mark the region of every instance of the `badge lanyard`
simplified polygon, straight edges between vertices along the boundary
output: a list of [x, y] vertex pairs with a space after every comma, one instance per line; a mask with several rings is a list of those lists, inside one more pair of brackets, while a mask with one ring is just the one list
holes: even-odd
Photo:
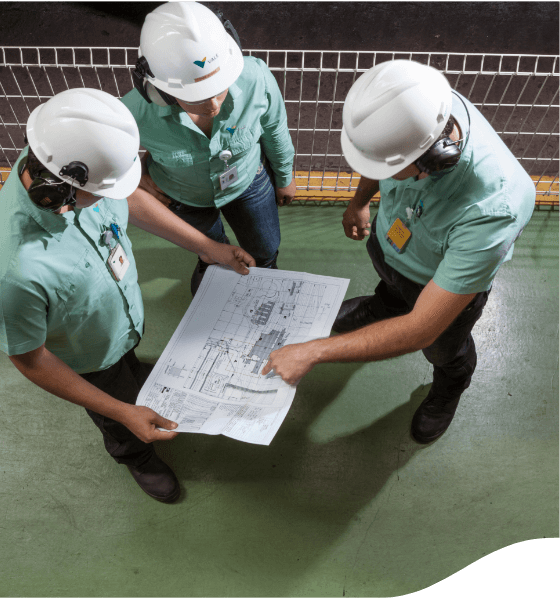
[[224, 190], [232, 184], [238, 180], [238, 174], [236, 166], [229, 167], [227, 161], [232, 158], [233, 155], [231, 151], [227, 150], [221, 151], [218, 157], [224, 162], [224, 170], [219, 179], [220, 185], [221, 190]]
[[409, 228], [412, 218], [421, 218], [424, 208], [422, 199], [414, 211], [410, 206], [406, 208], [407, 219], [406, 220], [406, 225], [401, 219], [397, 217], [387, 233], [386, 238], [389, 243], [397, 253], [402, 253], [412, 235], [412, 233]]
[[[124, 277], [127, 270], [130, 265], [130, 262], [120, 242], [120, 236], [121, 228], [115, 223], [111, 223], [110, 228], [104, 231], [102, 234], [103, 241], [110, 251], [109, 257], [107, 261], [109, 267], [114, 277], [117, 281], [121, 281]], [[114, 238], [116, 243], [113, 248], [110, 241]]]

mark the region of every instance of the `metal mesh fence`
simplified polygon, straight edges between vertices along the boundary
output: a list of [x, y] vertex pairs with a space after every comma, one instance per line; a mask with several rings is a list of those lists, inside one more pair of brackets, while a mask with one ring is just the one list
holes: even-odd
[[[533, 55], [377, 52], [344, 52], [269, 50], [245, 50], [245, 54], [263, 59], [276, 77], [286, 104], [288, 123], [296, 151], [294, 166], [298, 191], [296, 201], [320, 203], [346, 200], [352, 196], [360, 176], [351, 170], [343, 157], [340, 144], [343, 102], [350, 88], [359, 75], [375, 65], [388, 60], [409, 59], [436, 67], [446, 75], [452, 87], [465, 96], [482, 112], [535, 182], [538, 204], [558, 205], [559, 183], [559, 158], [558, 153], [559, 61], [557, 56]], [[63, 90], [76, 87], [93, 87], [121, 97], [132, 88], [131, 72], [138, 56], [138, 48], [0, 47], [0, 185], [4, 180], [24, 145], [23, 134], [28, 116], [37, 105]]]

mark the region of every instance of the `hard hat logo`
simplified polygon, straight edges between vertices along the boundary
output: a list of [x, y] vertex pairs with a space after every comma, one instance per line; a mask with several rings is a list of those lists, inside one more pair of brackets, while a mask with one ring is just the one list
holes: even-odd
[[206, 61], [206, 57], [202, 59], [202, 61], [195, 60], [194, 63], [196, 65], [202, 68], [204, 67]]

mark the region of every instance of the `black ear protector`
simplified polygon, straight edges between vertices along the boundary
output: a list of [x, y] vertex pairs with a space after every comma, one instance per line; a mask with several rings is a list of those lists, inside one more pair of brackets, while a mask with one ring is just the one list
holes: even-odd
[[468, 131], [466, 136], [459, 140], [453, 141], [448, 136], [437, 141], [419, 158], [414, 163], [417, 168], [422, 172], [429, 174], [433, 172], [438, 172], [456, 166], [461, 158], [462, 151], [458, 144], [463, 141], [467, 144], [470, 133], [470, 115], [467, 106], [460, 96], [453, 91], [463, 104], [467, 113], [468, 119]]
[[[133, 83], [134, 87], [148, 103], [154, 103], [160, 106], [173, 105], [177, 105], [177, 99], [152, 85], [146, 78], [146, 76], [155, 77], [149, 66], [148, 62], [144, 56], [138, 58], [135, 68], [132, 72]], [[240, 49], [242, 49], [239, 37], [231, 22], [224, 17], [220, 11], [215, 13], [222, 23], [227, 33], [233, 37]]]
[[[46, 211], [54, 212], [67, 205], [75, 206], [76, 200], [75, 192], [76, 188], [72, 185], [57, 179], [48, 169], [44, 168], [30, 175], [33, 179], [31, 184], [27, 190], [28, 195], [34, 204], [39, 208]], [[82, 188], [88, 180], [88, 167], [83, 163], [78, 161], [74, 161], [63, 167], [60, 171], [60, 176], [68, 176], [78, 182]], [[27, 162], [25, 162], [20, 170], [20, 178], [27, 166]]]
[[173, 105], [177, 104], [176, 98], [155, 87], [146, 79], [146, 75], [150, 77], [155, 77], [149, 66], [148, 62], [144, 56], [138, 58], [135, 69], [132, 72], [133, 82], [134, 86], [148, 103], [155, 103], [162, 106], [169, 105]]

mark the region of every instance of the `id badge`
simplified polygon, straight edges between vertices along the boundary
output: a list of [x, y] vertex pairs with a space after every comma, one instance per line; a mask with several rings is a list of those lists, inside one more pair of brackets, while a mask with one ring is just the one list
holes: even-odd
[[238, 180], [237, 166], [233, 166], [223, 172], [220, 176], [220, 186], [221, 190], [225, 190], [229, 186]]
[[397, 253], [401, 253], [406, 245], [412, 234], [410, 230], [405, 225], [400, 218], [396, 218], [386, 235], [386, 238]]
[[108, 263], [113, 275], [117, 281], [121, 281], [124, 277], [130, 263], [123, 248], [120, 243], [118, 243], [111, 251], [108, 259]]

